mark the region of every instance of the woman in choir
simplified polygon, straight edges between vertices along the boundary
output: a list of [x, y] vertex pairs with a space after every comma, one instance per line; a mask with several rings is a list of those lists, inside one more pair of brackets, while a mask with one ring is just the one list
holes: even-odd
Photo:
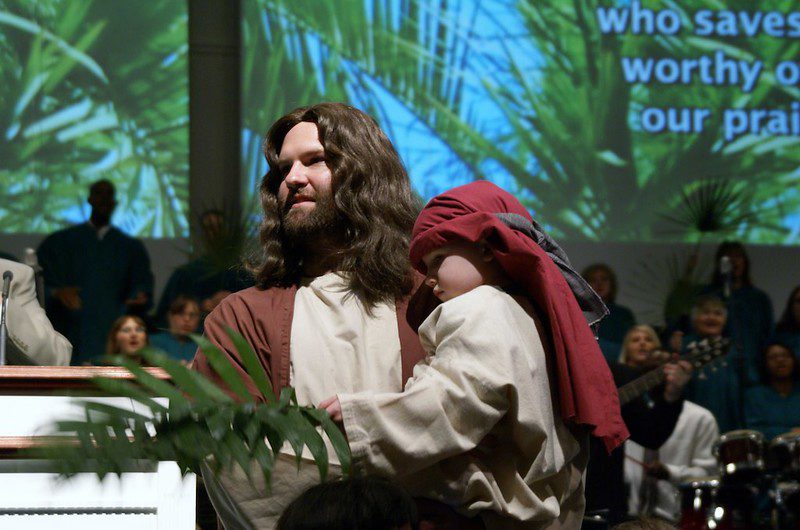
[[760, 431], [769, 439], [788, 432], [800, 433], [800, 365], [794, 352], [785, 344], [770, 342], [759, 357], [759, 366], [762, 376], [762, 385], [748, 389], [745, 399], [745, 421], [748, 428]]

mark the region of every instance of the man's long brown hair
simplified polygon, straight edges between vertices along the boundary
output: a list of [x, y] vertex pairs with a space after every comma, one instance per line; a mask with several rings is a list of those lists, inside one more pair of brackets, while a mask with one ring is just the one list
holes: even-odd
[[285, 136], [297, 123], [308, 122], [316, 124], [332, 179], [333, 206], [342, 224], [344, 243], [338, 252], [336, 269], [346, 275], [354, 292], [359, 293], [369, 309], [379, 302], [392, 302], [408, 294], [414, 286], [408, 253], [411, 229], [421, 205], [412, 191], [407, 173], [390, 141], [372, 118], [351, 106], [339, 103], [321, 103], [313, 106], [298, 108], [276, 121], [268, 132], [263, 148], [270, 169], [260, 184], [260, 196], [264, 214], [260, 230], [260, 238], [263, 254], [254, 269], [258, 285], [264, 287], [296, 285], [302, 274], [302, 255], [284, 234], [277, 192], [283, 177], [277, 163]]

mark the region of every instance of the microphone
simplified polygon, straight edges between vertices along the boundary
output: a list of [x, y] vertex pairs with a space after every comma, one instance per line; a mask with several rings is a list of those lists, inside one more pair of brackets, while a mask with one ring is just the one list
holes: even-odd
[[723, 296], [726, 300], [731, 296], [732, 271], [732, 265], [731, 261], [729, 257], [724, 255], [720, 258], [719, 267], [719, 273], [723, 276], [724, 280], [723, 289]]
[[9, 269], [3, 273], [3, 279], [2, 298], [7, 299], [9, 295], [11, 281], [13, 280], [13, 274]]
[[8, 309], [8, 302], [11, 282], [13, 279], [13, 274], [10, 270], [6, 270], [3, 274], [2, 301], [0, 308], [2, 311], [2, 315], [0, 315], [0, 366], [6, 365], [6, 354], [7, 332], [6, 317]]

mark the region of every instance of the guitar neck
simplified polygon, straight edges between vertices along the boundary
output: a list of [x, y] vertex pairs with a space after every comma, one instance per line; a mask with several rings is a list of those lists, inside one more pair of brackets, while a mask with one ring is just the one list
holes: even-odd
[[637, 398], [645, 392], [650, 390], [663, 382], [665, 377], [663, 367], [658, 365], [658, 367], [622, 386], [618, 390], [620, 405], [621, 407]]
[[[700, 369], [725, 355], [730, 345], [730, 340], [723, 337], [714, 337], [691, 343], [686, 347], [686, 351], [682, 359], [690, 363], [695, 371]], [[627, 404], [645, 392], [661, 384], [665, 378], [663, 363], [656, 368], [620, 387], [618, 391], [620, 406]]]

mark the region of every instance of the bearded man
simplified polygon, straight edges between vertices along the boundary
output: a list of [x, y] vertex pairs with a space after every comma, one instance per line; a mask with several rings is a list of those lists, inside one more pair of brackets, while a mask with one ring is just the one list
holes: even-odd
[[[264, 215], [261, 227], [262, 259], [255, 271], [257, 286], [230, 295], [205, 319], [205, 335], [224, 352], [257, 396], [255, 385], [246, 377], [236, 350], [224, 328], [229, 327], [243, 335], [260, 358], [276, 393], [288, 385], [294, 386], [300, 405], [315, 405], [332, 394], [364, 392], [400, 392], [424, 352], [405, 315], [415, 280], [408, 258], [410, 234], [419, 206], [395, 149], [373, 119], [353, 107], [336, 103], [324, 103], [294, 110], [277, 121], [269, 131], [263, 148], [270, 168], [259, 187]], [[212, 477], [208, 487], [222, 518], [230, 520], [243, 514], [259, 528], [273, 528], [286, 505], [320, 478], [312, 460], [304, 460], [298, 473], [291, 455], [278, 455], [269, 497], [262, 484], [254, 488], [241, 473], [222, 474], [217, 488]], [[468, 528], [481, 523], [463, 518], [445, 506], [429, 501], [420, 505], [420, 517], [439, 520], [430, 528]], [[193, 367], [212, 378], [217, 378], [203, 353], [199, 351]], [[329, 449], [333, 478], [340, 474], [335, 454]], [[236, 502], [222, 502], [224, 496]]]

